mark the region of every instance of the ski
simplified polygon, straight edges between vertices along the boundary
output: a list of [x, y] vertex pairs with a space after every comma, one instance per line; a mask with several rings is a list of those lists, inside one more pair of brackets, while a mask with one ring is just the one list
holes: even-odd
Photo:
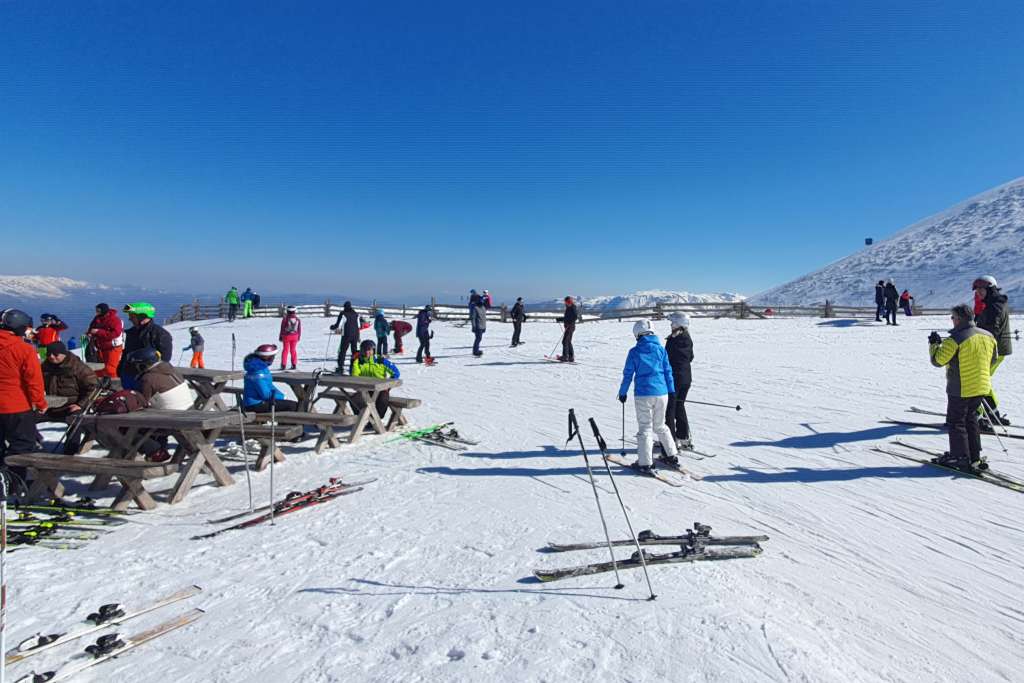
[[421, 435], [431, 433], [452, 425], [454, 425], [454, 422], [448, 422], [444, 423], [438, 424], [415, 430], [406, 431], [398, 434], [393, 438], [386, 441], [385, 443], [391, 443], [405, 439], [413, 439]]
[[84, 541], [95, 540], [99, 538], [98, 533], [71, 529], [64, 529], [54, 526], [33, 526], [25, 528], [11, 528], [9, 535], [9, 542], [14, 545], [28, 543], [46, 538], [50, 538], [62, 540], [79, 540]]
[[193, 536], [191, 540], [199, 540], [214, 537], [228, 531], [248, 528], [295, 511], [322, 504], [339, 497], [361, 491], [363, 487], [327, 491], [321, 495], [307, 498], [299, 502], [288, 501], [275, 508], [272, 513], [268, 512], [234, 525], [204, 534]]
[[20, 518], [8, 521], [8, 527], [16, 529], [65, 529], [86, 530], [97, 533], [109, 533], [114, 530], [108, 526], [110, 525], [87, 523], [75, 520], [69, 521], [55, 519], [39, 518]]
[[127, 651], [194, 622], [204, 614], [203, 610], [195, 608], [154, 627], [121, 640], [114, 634], [103, 636], [93, 645], [88, 646], [83, 653], [72, 658], [60, 669], [39, 674], [34, 673], [20, 679], [17, 683], [43, 683], [60, 681], [68, 679], [91, 667], [116, 657]]
[[684, 468], [677, 463], [673, 463], [661, 457], [659, 457], [654, 459], [656, 465], [665, 468], [678, 472], [678, 473], [695, 480], [700, 480], [702, 477]]
[[22, 509], [10, 522], [49, 522], [80, 527], [96, 528], [101, 526], [105, 531], [112, 527], [118, 527], [126, 524], [127, 520], [115, 518], [109, 518], [79, 517], [76, 513], [63, 512], [59, 513], [33, 512]]
[[110, 516], [117, 517], [132, 514], [127, 512], [95, 507], [93, 501], [87, 499], [78, 505], [67, 504], [58, 500], [53, 500], [46, 504], [31, 504], [27, 505], [15, 503], [12, 507], [18, 511], [22, 510], [40, 512], [57, 512], [83, 516]]
[[618, 465], [626, 470], [639, 476], [652, 478], [673, 487], [682, 487], [683, 483], [674, 481], [662, 473], [655, 469], [647, 473], [640, 471], [630, 463], [617, 456], [609, 454], [610, 455], [604, 456], [607, 461]]
[[[923, 447], [916, 444], [912, 444], [896, 438], [892, 443], [896, 445], [928, 455], [934, 458], [939, 458], [945, 456], [944, 452]], [[979, 471], [989, 477], [994, 477], [1013, 484], [1024, 484], [1019, 480], [990, 470], [987, 459], [983, 456], [980, 461]]]
[[[908, 426], [913, 426], [938, 430], [943, 431], [947, 431], [947, 425], [944, 423], [931, 423], [908, 421], [887, 419], [879, 421], [884, 424], [894, 424]], [[1024, 440], [1024, 434], [997, 433], [991, 430], [981, 430], [980, 434], [984, 435], [997, 436], [1001, 438], [1021, 439]]]
[[[663, 554], [652, 554], [644, 550], [644, 559], [647, 566], [702, 561], [712, 561], [755, 557], [763, 551], [757, 544], [749, 546], [716, 550], [712, 552], [687, 546], [676, 552]], [[591, 575], [614, 570], [613, 563], [609, 561], [583, 565], [567, 568], [539, 569], [534, 572], [535, 577], [544, 582], [559, 580], [567, 578]], [[635, 551], [629, 559], [620, 560], [615, 563], [618, 569], [640, 568], [643, 564]]]
[[[943, 412], [928, 410], [913, 406], [910, 406], [909, 412], [935, 416], [944, 417], [947, 415]], [[1006, 429], [1014, 428], [1019, 429], [1024, 428], [1019, 425], [1001, 424], [999, 425], [993, 425]]]
[[[8, 652], [5, 661], [10, 664], [23, 660], [49, 649], [80, 638], [113, 625], [117, 625], [171, 604], [199, 594], [203, 589], [194, 585], [171, 594], [137, 610], [109, 609], [112, 605], [104, 605], [97, 612], [89, 616], [100, 616], [100, 624], [93, 621], [90, 625], [60, 633], [46, 634], [36, 634]], [[100, 615], [105, 611], [110, 615], [120, 611], [119, 615], [104, 620]]]
[[930, 458], [920, 457], [881, 447], [872, 447], [873, 451], [897, 457], [918, 463], [936, 467], [953, 473], [975, 478], [1000, 487], [1019, 492], [1024, 493], [1024, 481], [1013, 480], [1002, 475], [996, 475], [987, 471], [973, 472], [951, 467], [934, 462]]
[[560, 356], [549, 356], [545, 355], [544, 358], [546, 361], [559, 363], [573, 365], [579, 364], [575, 361], [563, 361]]
[[455, 451], [465, 451], [469, 449], [466, 446], [459, 443], [449, 443], [449, 439], [446, 438], [441, 431], [436, 431], [414, 437], [413, 440], [423, 442], [432, 445], [440, 446]]
[[[637, 540], [641, 545], [677, 545], [682, 546], [699, 544], [713, 546], [755, 545], [769, 540], [769, 536], [714, 536], [702, 534], [700, 530], [696, 531], [690, 528], [684, 535], [672, 536], [662, 536], [655, 534], [649, 530], [645, 530], [638, 533]], [[552, 553], [605, 548], [608, 542], [592, 542], [568, 544], [549, 543], [545, 550]], [[622, 547], [635, 545], [633, 539], [611, 541], [612, 546]]]
[[439, 432], [444, 439], [462, 444], [471, 445], [479, 445], [479, 441], [470, 440], [460, 435], [458, 431], [453, 427], [447, 431], [443, 431]]
[[[359, 487], [377, 480], [376, 478], [353, 482], [345, 482], [340, 478], [330, 478], [327, 485], [305, 492], [291, 492], [273, 506], [281, 506], [300, 503], [316, 495], [321, 495], [326, 492], [343, 490], [348, 488]], [[269, 511], [273, 505], [268, 504], [249, 510], [244, 511], [221, 518], [208, 520], [209, 524], [217, 524], [229, 522], [249, 515]]]

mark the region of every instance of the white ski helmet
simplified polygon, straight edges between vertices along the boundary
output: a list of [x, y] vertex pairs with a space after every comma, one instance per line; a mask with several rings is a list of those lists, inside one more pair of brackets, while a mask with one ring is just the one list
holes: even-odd
[[688, 328], [690, 324], [689, 316], [684, 313], [673, 313], [669, 318], [672, 328]]
[[632, 330], [634, 336], [638, 339], [642, 336], [651, 334], [651, 327], [649, 321], [645, 319], [646, 320], [640, 320], [634, 323]]
[[997, 289], [998, 285], [996, 279], [990, 275], [985, 275], [977, 278], [972, 284], [972, 289], [991, 286]]

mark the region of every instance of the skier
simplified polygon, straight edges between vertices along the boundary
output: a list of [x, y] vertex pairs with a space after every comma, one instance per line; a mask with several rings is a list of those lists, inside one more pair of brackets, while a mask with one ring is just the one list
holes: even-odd
[[345, 358], [347, 350], [353, 358], [358, 349], [360, 334], [360, 323], [358, 313], [354, 310], [350, 301], [345, 301], [335, 323], [329, 328], [333, 331], [341, 327], [343, 328], [338, 354], [338, 374], [344, 374]]
[[522, 297], [518, 297], [512, 309], [510, 314], [513, 325], [513, 334], [511, 342], [511, 347], [516, 347], [522, 343], [520, 339], [522, 329], [522, 325], [526, 318]]
[[49, 313], [43, 313], [40, 317], [41, 324], [35, 331], [35, 339], [39, 349], [39, 355], [43, 360], [46, 356], [46, 347], [53, 342], [60, 341], [60, 332], [67, 330], [67, 325], [56, 316]]
[[652, 332], [648, 321], [642, 320], [635, 323], [632, 330], [637, 344], [629, 351], [623, 370], [623, 379], [618, 392], [618, 400], [625, 405], [630, 384], [635, 379], [634, 398], [638, 427], [638, 458], [635, 467], [642, 472], [649, 472], [653, 469], [652, 450], [653, 433], [657, 435], [662, 447], [661, 459], [671, 464], [678, 463], [677, 450], [671, 431], [665, 423], [665, 417], [670, 397], [675, 391], [672, 369], [666, 352]]
[[562, 362], [574, 362], [574, 349], [572, 344], [572, 340], [578, 318], [578, 313], [577, 308], [571, 296], [564, 297], [565, 310], [564, 315], [556, 318], [556, 321], [562, 323], [564, 327], [562, 342], [562, 353], [557, 359]]
[[[19, 309], [5, 309], [0, 314], [0, 463], [3, 467], [7, 455], [30, 453], [36, 450], [36, 412], [44, 412], [47, 408], [43, 380], [38, 356], [32, 346], [26, 342], [26, 335], [32, 327], [32, 318]], [[23, 479], [28, 475], [24, 468], [8, 468], [14, 474]]]
[[681, 312], [670, 315], [671, 333], [665, 344], [665, 348], [673, 374], [674, 394], [669, 394], [669, 403], [666, 415], [666, 422], [675, 437], [677, 448], [689, 450], [693, 448], [685, 403], [692, 381], [691, 364], [694, 357], [692, 339], [689, 332], [689, 317]]
[[940, 464], [970, 471], [980, 460], [981, 449], [978, 410], [984, 397], [991, 393], [991, 368], [997, 358], [997, 342], [990, 332], [975, 326], [971, 306], [960, 304], [951, 309], [953, 325], [950, 336], [943, 340], [936, 331], [929, 335], [929, 351], [932, 364], [937, 367], [946, 366], [947, 413], [946, 418], [950, 450], [936, 461]]
[[406, 321], [402, 320], [396, 320], [389, 323], [394, 336], [393, 353], [400, 354], [404, 353], [404, 349], [402, 341], [403, 336], [412, 331], [412, 325]]
[[189, 368], [205, 368], [204, 359], [203, 357], [205, 345], [204, 339], [201, 335], [197, 327], [189, 327], [190, 339], [190, 344], [182, 349], [183, 351], [192, 350], [192, 355]]
[[432, 306], [426, 305], [417, 315], [416, 333], [419, 343], [416, 358], [416, 363], [423, 363], [425, 358], [428, 365], [434, 363], [430, 353], [430, 341], [433, 335], [429, 328], [432, 321]]
[[914, 298], [906, 288], [901, 294], [899, 299], [901, 308], [902, 308], [906, 316], [912, 316], [912, 302]]
[[[149, 407], [154, 409], [184, 411], [193, 408], [194, 400], [188, 384], [175, 368], [169, 362], [161, 360], [159, 353], [151, 347], [142, 347], [126, 354], [126, 364], [131, 367], [137, 386], [137, 390], [146, 401]], [[160, 434], [153, 436], [149, 436], [140, 444], [139, 449], [147, 461], [157, 463], [167, 462], [172, 456], [167, 448], [168, 434]]]
[[887, 325], [898, 325], [896, 318], [897, 303], [899, 298], [899, 293], [892, 279], [891, 278], [886, 281], [884, 293], [885, 303], [885, 312]]
[[274, 398], [275, 410], [284, 411], [296, 411], [298, 406], [296, 401], [285, 399], [283, 393], [274, 386], [270, 367], [273, 363], [277, 352], [277, 346], [272, 344], [263, 344], [243, 359], [243, 367], [246, 373], [243, 382], [243, 402], [244, 410], [259, 413], [271, 413], [271, 398]]
[[251, 288], [247, 287], [240, 297], [243, 307], [243, 318], [251, 318], [253, 315], [253, 308], [255, 296]]
[[484, 288], [482, 298], [485, 307], [489, 309], [493, 307], [493, 303], [492, 298], [488, 290]]
[[290, 368], [294, 371], [297, 367], [297, 345], [301, 338], [302, 328], [301, 321], [297, 315], [297, 308], [292, 305], [287, 307], [285, 316], [282, 320], [279, 333], [279, 340], [283, 346], [280, 370], [286, 369], [287, 361], [290, 354], [291, 358], [291, 363]]
[[[46, 347], [46, 359], [42, 364], [42, 374], [46, 395], [66, 397], [69, 402], [62, 406], [49, 408], [45, 413], [46, 419], [56, 421], [65, 421], [70, 425], [74, 420], [74, 415], [87, 407], [87, 402], [99, 383], [95, 372], [83, 361], [74, 354], [70, 353], [68, 348], [63, 342], [55, 341]], [[77, 454], [81, 444], [81, 433], [65, 438], [64, 454]]]
[[[1012, 347], [1009, 317], [1008, 296], [1002, 293], [994, 277], [989, 275], [977, 278], [972, 284], [976, 299], [980, 299], [982, 311], [976, 317], [977, 326], [993, 335], [996, 340], [998, 355], [990, 370], [993, 374], [1006, 357], [1012, 354]], [[1007, 417], [997, 411], [998, 402], [993, 388], [985, 400], [987, 407], [1002, 424], [1009, 424]], [[990, 421], [985, 414], [985, 407], [981, 407], [982, 427], [991, 427]]]
[[881, 316], [882, 316], [885, 306], [885, 283], [883, 280], [879, 280], [875, 286], [876, 319], [876, 321], [881, 322], [882, 320]]
[[124, 360], [133, 352], [145, 348], [150, 348], [158, 352], [160, 359], [171, 359], [173, 354], [173, 342], [172, 335], [162, 327], [153, 322], [156, 310], [152, 304], [140, 301], [125, 305], [123, 311], [127, 313], [133, 326], [125, 333], [124, 349], [117, 375], [121, 378], [122, 388], [138, 390], [134, 368]]
[[104, 363], [104, 368], [98, 372], [98, 376], [116, 377], [122, 356], [124, 341], [124, 330], [123, 323], [116, 311], [112, 309], [105, 303], [100, 303], [95, 306], [96, 315], [91, 322], [87, 333], [90, 343], [96, 350], [99, 356], [99, 362]]
[[[352, 375], [360, 377], [371, 377], [379, 379], [392, 378], [398, 379], [400, 375], [399, 369], [389, 360], [375, 353], [375, 343], [369, 339], [361, 342], [359, 351], [353, 365]], [[384, 390], [378, 394], [375, 405], [378, 415], [383, 418], [388, 407], [389, 399], [389, 390]], [[366, 406], [358, 396], [350, 400], [354, 411], [358, 413]]]
[[486, 331], [487, 319], [487, 307], [483, 297], [477, 297], [477, 301], [476, 305], [471, 307], [470, 312], [470, 317], [471, 327], [474, 334], [473, 353], [474, 357], [479, 357], [484, 354], [480, 349], [480, 343]]
[[374, 317], [373, 327], [377, 338], [376, 349], [381, 356], [388, 356], [388, 334], [390, 330], [390, 326], [382, 311], [377, 311]]
[[237, 288], [238, 287], [232, 286], [226, 294], [224, 298], [229, 307], [228, 316], [228, 321], [232, 322], [236, 319], [240, 298]]
[[473, 310], [477, 304], [481, 302], [482, 299], [475, 289], [471, 289], [470, 294], [468, 306], [468, 310], [471, 321], [473, 314]]

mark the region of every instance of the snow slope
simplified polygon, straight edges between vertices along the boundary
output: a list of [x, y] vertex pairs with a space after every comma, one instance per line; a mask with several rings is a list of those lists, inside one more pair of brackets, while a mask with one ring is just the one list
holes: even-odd
[[[743, 295], [725, 292], [700, 294], [660, 290], [648, 290], [622, 295], [608, 295], [592, 297], [580, 297], [587, 311], [602, 310], [632, 309], [650, 307], [658, 303], [693, 303], [736, 302], [745, 299]], [[537, 302], [541, 305], [562, 306], [562, 298], [543, 302]]]
[[974, 278], [986, 274], [994, 275], [1011, 300], [1024, 295], [1024, 178], [1018, 178], [905, 228], [888, 238], [812, 273], [752, 297], [753, 302], [766, 305], [794, 305], [818, 303], [828, 299], [838, 304], [873, 306], [874, 282], [892, 277], [899, 289], [909, 288], [919, 305], [943, 307], [971, 299], [970, 285]]
[[[658, 600], [647, 602], [640, 572], [625, 574], [626, 589], [615, 591], [611, 574], [540, 585], [529, 580], [532, 569], [606, 559], [607, 550], [553, 555], [536, 551], [549, 541], [598, 541], [602, 534], [578, 444], [566, 445], [566, 410], [597, 419], [613, 450], [619, 450], [620, 404], [615, 400], [623, 357], [631, 344], [630, 323], [590, 322], [577, 328], [577, 365], [563, 366], [541, 360], [559, 335], [553, 324], [526, 324], [523, 347], [508, 349], [509, 326], [489, 325], [482, 358], [471, 357], [469, 331], [441, 323], [435, 331], [436, 368], [417, 367], [409, 354], [396, 357], [405, 382], [399, 393], [425, 400], [410, 416], [417, 426], [454, 419], [462, 432], [483, 442], [465, 453], [376, 437], [315, 456], [310, 441], [285, 447], [288, 460], [275, 469], [277, 491], [306, 490], [334, 475], [380, 478], [366, 490], [265, 526], [196, 542], [188, 538], [211, 528], [205, 521], [246, 507], [246, 479], [233, 461], [237, 484], [227, 489], [200, 485], [182, 504], [133, 517], [135, 522], [75, 552], [28, 549], [9, 556], [9, 643], [68, 623], [107, 601], [134, 603], [195, 582], [206, 589], [193, 603], [208, 611], [200, 622], [92, 670], [77, 680], [199, 683], [237, 681], [313, 682], [342, 681], [1006, 681], [1019, 679], [1024, 657], [1024, 495], [868, 450], [897, 436], [941, 449], [945, 438], [934, 432], [878, 423], [886, 417], [912, 417], [904, 407], [943, 407], [943, 372], [928, 365], [925, 339], [938, 318], [900, 319], [899, 329], [844, 320], [694, 320], [695, 382], [690, 399], [742, 404], [742, 412], [694, 405], [689, 409], [698, 444], [718, 457], [685, 463], [705, 478], [674, 488], [623, 473], [616, 479], [637, 529], [678, 532], [699, 519], [720, 534], [769, 534], [759, 559], [651, 568]], [[243, 350], [277, 337], [276, 320], [204, 324], [209, 367], [229, 366], [232, 331]], [[1007, 414], [1020, 419], [1024, 377], [1011, 357], [996, 376]], [[309, 319], [300, 348], [303, 368], [316, 368], [325, 354], [328, 319]], [[983, 437], [994, 468], [1024, 477], [1024, 441], [1009, 441], [1004, 455], [990, 437]], [[626, 532], [605, 474], [597, 474], [602, 502], [615, 536]], [[65, 647], [39, 657], [35, 670], [51, 669], [74, 649]], [[176, 613], [172, 608], [138, 620], [124, 631], [132, 633]], [[268, 498], [269, 471], [252, 475], [258, 502]], [[585, 442], [594, 466], [596, 445], [585, 428]], [[625, 431], [636, 429], [630, 402]], [[175, 326], [175, 342], [184, 344], [185, 329]]]
[[87, 282], [75, 280], [64, 277], [33, 275], [0, 275], [0, 297], [22, 299], [41, 298], [56, 299], [69, 297], [80, 290], [109, 289], [104, 286], [93, 285]]

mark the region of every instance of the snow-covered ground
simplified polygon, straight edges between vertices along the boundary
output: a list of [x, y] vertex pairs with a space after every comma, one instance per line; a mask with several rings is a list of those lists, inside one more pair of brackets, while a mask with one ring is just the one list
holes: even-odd
[[[689, 410], [698, 444], [718, 457], [685, 463], [704, 478], [675, 488], [624, 473], [617, 480], [637, 528], [678, 533], [699, 519], [720, 534], [768, 534], [764, 555], [756, 559], [651, 568], [658, 601], [647, 603], [640, 572], [628, 573], [626, 590], [616, 591], [610, 574], [539, 585], [529, 580], [533, 569], [606, 559], [606, 550], [548, 556], [536, 550], [550, 541], [597, 541], [603, 536], [578, 445], [565, 446], [567, 408], [596, 419], [613, 447], [619, 449], [620, 404], [615, 400], [623, 357], [632, 343], [629, 323], [588, 323], [578, 328], [575, 367], [544, 362], [559, 334], [553, 324], [527, 324], [522, 348], [508, 349], [509, 327], [492, 324], [480, 359], [471, 357], [468, 329], [436, 324], [436, 367], [416, 366], [409, 352], [397, 359], [405, 382], [398, 394], [425, 400], [410, 416], [419, 425], [451, 420], [482, 445], [463, 453], [378, 436], [319, 455], [290, 445], [275, 475], [278, 494], [312, 487], [332, 476], [380, 478], [363, 491], [263, 526], [196, 542], [189, 537], [210, 529], [206, 520], [246, 507], [245, 477], [232, 462], [238, 485], [225, 489], [201, 485], [181, 505], [162, 507], [78, 551], [25, 550], [9, 556], [9, 642], [67, 625], [104, 602], [136, 603], [195, 582], [206, 590], [194, 603], [208, 611], [199, 623], [93, 669], [82, 681], [657, 681], [964, 681], [1019, 680], [1024, 662], [1024, 495], [869, 450], [899, 435], [941, 449], [943, 434], [878, 423], [887, 417], [914, 419], [907, 406], [944, 407], [943, 372], [927, 363], [927, 329], [945, 325], [943, 318], [900, 318], [900, 328], [842, 320], [694, 320], [695, 382], [690, 398], [743, 405], [742, 412], [693, 405]], [[209, 367], [230, 365], [230, 332], [237, 333], [240, 351], [276, 338], [276, 319], [203, 324]], [[1009, 416], [1023, 419], [1021, 361], [1013, 356], [996, 379]], [[300, 349], [303, 368], [319, 367], [329, 320], [307, 319]], [[1009, 441], [1004, 455], [991, 437], [983, 437], [993, 468], [1024, 477], [1024, 441]], [[626, 533], [605, 475], [598, 478], [614, 535]], [[60, 662], [73, 648], [61, 648], [29, 661], [40, 671]], [[179, 606], [139, 619], [122, 629], [128, 634], [169, 617]], [[252, 476], [259, 501], [268, 498], [269, 471]], [[184, 328], [173, 326], [177, 346], [184, 345]], [[635, 430], [630, 402], [625, 431]]]

